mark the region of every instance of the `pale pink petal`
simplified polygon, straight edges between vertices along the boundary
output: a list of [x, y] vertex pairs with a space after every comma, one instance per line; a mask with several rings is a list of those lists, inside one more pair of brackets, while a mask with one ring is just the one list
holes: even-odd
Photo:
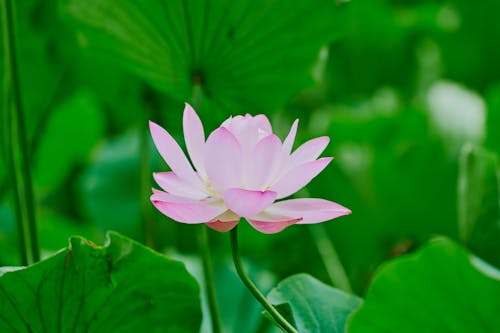
[[328, 157], [329, 158], [322, 158], [315, 161], [309, 162], [298, 166], [291, 170], [279, 179], [270, 189], [278, 193], [277, 199], [285, 197], [290, 195], [298, 191], [308, 184], [311, 180], [315, 177], [331, 162], [332, 158]]
[[285, 215], [273, 214], [264, 211], [257, 215], [247, 219], [250, 224], [257, 230], [264, 233], [269, 234], [276, 233], [281, 231], [287, 227], [301, 221], [301, 218], [290, 217]]
[[239, 223], [239, 219], [234, 221], [224, 221], [226, 222], [218, 221], [210, 222], [206, 223], [206, 226], [210, 228], [219, 232], [226, 232], [231, 230]]
[[227, 209], [221, 205], [215, 204], [208, 201], [197, 201], [172, 195], [159, 191], [154, 191], [153, 195], [151, 195], [151, 200], [154, 206], [163, 214], [178, 222], [190, 224], [205, 223], [210, 221]]
[[153, 176], [158, 185], [164, 190], [169, 193], [177, 196], [186, 197], [192, 199], [202, 199], [208, 196], [203, 190], [180, 178], [173, 172], [162, 172], [158, 173], [153, 173]]
[[232, 117], [223, 122], [221, 126], [229, 130], [236, 138], [240, 144], [245, 158], [252, 152], [256, 144], [261, 139], [272, 133], [272, 129], [269, 121], [265, 115], [259, 115], [252, 117], [249, 113], [244, 116], [238, 116]]
[[296, 135], [299, 120], [297, 118], [292, 125], [288, 135], [287, 136], [283, 144], [283, 152], [285, 156], [291, 155], [290, 154], [291, 150], [292, 150]]
[[205, 150], [204, 163], [208, 178], [215, 189], [222, 193], [226, 188], [239, 187], [242, 180], [243, 170], [243, 159], [241, 147], [237, 140], [231, 132], [223, 127], [221, 127], [210, 134], [205, 145]]
[[273, 222], [275, 223], [267, 222], [261, 222], [254, 220], [248, 220], [251, 225], [257, 230], [263, 233], [268, 234], [272, 234], [280, 232], [286, 228], [287, 227], [296, 223], [295, 220], [293, 220], [282, 222]]
[[294, 151], [290, 158], [290, 164], [292, 168], [301, 164], [309, 162], [317, 159], [325, 149], [328, 144], [330, 140], [328, 136], [320, 137], [308, 141], [303, 144]]
[[246, 127], [246, 123], [247, 123], [244, 116], [239, 115], [232, 117], [232, 116], [226, 120], [221, 124], [221, 127], [223, 127], [230, 131], [235, 137], [238, 137], [243, 128]]
[[269, 207], [266, 211], [267, 213], [271, 214], [301, 218], [301, 221], [297, 222], [299, 224], [308, 224], [324, 222], [342, 216], [351, 214], [350, 210], [334, 202], [322, 199], [306, 198], [302, 199], [294, 199], [278, 202]]
[[258, 141], [258, 130], [251, 116], [248, 113], [245, 117], [241, 116], [237, 116], [232, 118], [231, 125], [229, 129], [232, 134], [233, 134], [240, 144], [243, 152], [243, 157], [247, 158], [249, 153], [253, 150], [253, 148]]
[[203, 162], [205, 138], [203, 126], [200, 119], [197, 114], [194, 110], [190, 105], [186, 103], [183, 116], [183, 124], [184, 136], [186, 147], [192, 162], [196, 169], [202, 177], [206, 177], [206, 174]]
[[270, 179], [274, 182], [279, 179], [287, 172], [292, 168], [289, 167], [290, 163], [290, 155], [295, 139], [299, 120], [297, 118], [292, 125], [288, 135], [285, 139], [283, 143], [281, 152], [279, 154], [279, 161], [277, 162], [277, 166], [273, 171]]
[[225, 120], [220, 126], [221, 127], [225, 127], [226, 129], [230, 129], [231, 125], [232, 127], [232, 123], [233, 117], [231, 116]]
[[276, 135], [272, 134], [259, 141], [255, 147], [248, 161], [246, 170], [245, 183], [246, 187], [250, 189], [260, 190], [267, 186], [271, 180], [272, 175], [275, 173], [275, 169], [278, 167], [279, 155], [282, 147], [281, 140]]
[[261, 114], [254, 116], [254, 121], [256, 125], [258, 131], [261, 131], [267, 134], [273, 133], [272, 132], [272, 128], [269, 120], [265, 115]]
[[158, 190], [154, 188], [152, 188], [152, 191], [153, 195], [162, 196], [164, 194], [166, 193], [163, 191]]
[[149, 124], [152, 137], [155, 144], [161, 156], [176, 175], [181, 178], [195, 185], [201, 185], [201, 181], [197, 173], [194, 171], [181, 148], [168, 132], [158, 125], [150, 121]]
[[264, 210], [272, 204], [276, 198], [277, 193], [272, 191], [259, 191], [247, 190], [239, 188], [233, 188], [225, 191], [223, 195], [223, 199], [226, 206], [232, 211], [240, 216], [245, 217], [253, 216]]
[[172, 202], [192, 202], [206, 204], [212, 206], [217, 207], [221, 214], [227, 209], [224, 205], [223, 201], [217, 198], [211, 197], [206, 198], [199, 200], [192, 199], [185, 197], [175, 195], [159, 190], [152, 188], [153, 196], [152, 194], [152, 199], [161, 201]]

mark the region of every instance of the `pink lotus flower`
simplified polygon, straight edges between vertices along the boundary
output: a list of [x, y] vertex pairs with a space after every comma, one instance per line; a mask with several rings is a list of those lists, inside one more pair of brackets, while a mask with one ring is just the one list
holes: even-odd
[[296, 199], [276, 201], [291, 195], [305, 186], [329, 164], [332, 158], [318, 158], [329, 142], [329, 137], [320, 137], [306, 142], [291, 153], [297, 129], [298, 119], [294, 122], [288, 135], [283, 143], [272, 131], [270, 123], [266, 116], [262, 115], [253, 116], [249, 115], [232, 117], [223, 122], [221, 126], [210, 134], [206, 142], [202, 124], [198, 116], [191, 106], [187, 104], [184, 110], [183, 125], [185, 142], [192, 164], [188, 160], [180, 147], [168, 132], [155, 123], [150, 122], [150, 130], [157, 149], [172, 171], [166, 172], [154, 173], [154, 178], [163, 191], [154, 189], [150, 200], [158, 210], [175, 221], [190, 224], [204, 223], [211, 228], [223, 232], [231, 230], [244, 217], [256, 229], [264, 233], [276, 233], [293, 224], [309, 224], [322, 222], [352, 213], [348, 209], [329, 201], [321, 199]]

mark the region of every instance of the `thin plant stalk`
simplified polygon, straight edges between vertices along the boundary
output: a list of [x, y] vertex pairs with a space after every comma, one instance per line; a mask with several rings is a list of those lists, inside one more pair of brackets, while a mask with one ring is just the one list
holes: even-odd
[[349, 293], [352, 293], [352, 288], [345, 270], [341, 262], [333, 243], [328, 236], [326, 229], [320, 224], [313, 226], [309, 226], [309, 230], [322, 260], [326, 270], [333, 285], [338, 288]]
[[[4, 16], [3, 20], [4, 44], [4, 68], [6, 73], [4, 85], [5, 93], [5, 97], [8, 102], [5, 107], [8, 114], [5, 126], [11, 128], [6, 132], [10, 137], [8, 143], [9, 156], [12, 181], [15, 199], [18, 228], [24, 234], [19, 236], [24, 245], [26, 252], [27, 264], [37, 262], [40, 258], [35, 211], [35, 204], [30, 166], [29, 153], [23, 107], [22, 103], [16, 52], [15, 29], [15, 15], [12, 0], [3, 0], [3, 10]], [[19, 144], [18, 157], [14, 147]]]
[[[222, 328], [216, 294], [214, 277], [208, 236], [207, 227], [201, 224], [198, 231], [198, 246], [201, 256], [203, 272], [203, 277], [206, 296], [210, 314], [211, 325], [213, 333], [222, 333]], [[192, 102], [195, 109], [199, 111], [201, 107], [201, 99], [202, 93], [200, 84], [194, 84], [193, 91], [193, 98]]]
[[3, 118], [2, 122], [4, 126], [3, 127], [5, 150], [5, 157], [7, 164], [8, 176], [7, 178], [11, 181], [6, 184], [11, 184], [13, 190], [14, 208], [17, 224], [17, 232], [19, 240], [19, 247], [21, 263], [23, 266], [27, 266], [29, 262], [28, 254], [31, 253], [26, 237], [26, 228], [22, 214], [20, 199], [19, 188], [15, 171], [14, 155], [13, 146], [11, 142], [12, 135], [11, 133], [11, 122], [10, 111], [8, 107], [4, 107]]
[[[29, 146], [31, 155], [35, 156], [40, 145], [41, 139], [46, 131], [47, 126], [51, 115], [55, 108], [56, 101], [60, 99], [62, 92], [67, 80], [67, 69], [60, 79], [57, 87], [56, 92], [51, 98], [49, 102], [43, 107], [40, 118], [34, 130], [34, 132], [30, 139]], [[9, 177], [5, 175], [4, 179], [0, 180], [0, 200], [5, 196], [8, 190], [9, 186]]]
[[198, 231], [198, 244], [201, 255], [204, 280], [204, 286], [210, 313], [210, 317], [212, 330], [213, 333], [218, 333], [222, 332], [222, 327], [218, 307], [216, 294], [214, 276], [212, 267], [212, 263], [208, 239], [207, 227], [201, 224]]
[[277, 310], [267, 299], [260, 291], [252, 281], [246, 273], [242, 264], [239, 252], [238, 239], [238, 227], [236, 226], [231, 230], [230, 234], [231, 242], [231, 246], [234, 264], [237, 272], [240, 278], [246, 287], [259, 302], [270, 315], [274, 320], [285, 332], [292, 333], [299, 333]]

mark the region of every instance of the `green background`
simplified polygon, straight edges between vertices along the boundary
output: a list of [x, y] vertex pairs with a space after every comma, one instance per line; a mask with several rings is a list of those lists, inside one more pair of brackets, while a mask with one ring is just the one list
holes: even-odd
[[[497, 157], [500, 152], [500, 27], [497, 16], [500, 11], [500, 1], [410, 1], [357, 0], [336, 4], [332, 1], [237, 1], [229, 7], [230, 1], [169, 1], [165, 11], [161, 1], [134, 2], [66, 0], [16, 1], [18, 55], [23, 104], [25, 108], [40, 241], [45, 256], [67, 245], [68, 236], [81, 235], [101, 243], [107, 230], [114, 230], [175, 257], [192, 257], [197, 254], [196, 226], [177, 224], [156, 212], [148, 201], [153, 171], [168, 170], [155, 151], [146, 129], [148, 119], [163, 125], [182, 145], [182, 103], [192, 100], [193, 81], [202, 80], [202, 101], [198, 112], [208, 133], [230, 115], [266, 113], [276, 131], [283, 139], [295, 118], [300, 118], [298, 144], [316, 136], [329, 135], [332, 141], [323, 155], [336, 157], [332, 164], [297, 195], [331, 199], [351, 209], [354, 214], [322, 225], [321, 231], [333, 241], [356, 294], [363, 297], [377, 267], [388, 259], [412, 251], [435, 235], [444, 235], [462, 244], [487, 262], [500, 267], [499, 175]], [[331, 283], [317, 247], [312, 226], [293, 226], [275, 236], [263, 235], [242, 223], [240, 240], [245, 258], [262, 276], [261, 285], [270, 288], [274, 282], [296, 273], [307, 273], [324, 282]], [[12, 199], [3, 153], [0, 157], [0, 267], [20, 264]], [[225, 284], [222, 299], [241, 289], [239, 281], [228, 277], [229, 235], [209, 232], [217, 270]], [[147, 238], [144, 231], [147, 222], [153, 226], [154, 234]]]

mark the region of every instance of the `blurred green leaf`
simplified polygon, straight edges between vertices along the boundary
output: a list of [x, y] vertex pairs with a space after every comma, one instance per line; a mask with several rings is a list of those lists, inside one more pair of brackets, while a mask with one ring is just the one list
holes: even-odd
[[279, 283], [278, 286], [269, 293], [268, 298], [274, 305], [279, 306], [288, 305], [291, 310], [291, 316], [295, 325], [299, 332], [304, 333], [341, 333], [345, 331], [346, 321], [351, 312], [362, 303], [361, 299], [325, 284], [306, 274], [297, 274], [286, 279]]
[[337, 38], [341, 27], [337, 5], [331, 0], [295, 0], [292, 7], [288, 1], [244, 0], [233, 1], [185, 0], [159, 1], [112, 1], [64, 0], [65, 9], [83, 33], [81, 46], [96, 50], [95, 54], [120, 62], [156, 87], [181, 101], [192, 101], [193, 84], [200, 83], [203, 91], [202, 103], [212, 111], [223, 111], [234, 113], [244, 111], [273, 110], [282, 106], [287, 99], [312, 82], [310, 70], [316, 60], [321, 46]]
[[432, 85], [429, 89], [427, 97], [427, 101], [429, 112], [429, 119], [435, 129], [447, 144], [449, 150], [456, 154], [464, 143], [482, 144], [486, 136], [486, 106], [484, 101], [481, 96], [463, 86], [453, 82], [447, 81], [438, 81]]
[[461, 82], [478, 90], [482, 90], [490, 84], [498, 82], [498, 74], [500, 70], [500, 64], [497, 60], [500, 56], [500, 45], [490, 42], [500, 34], [500, 26], [496, 20], [499, 7], [499, 2], [495, 0], [484, 0], [479, 3], [463, 0], [455, 0], [450, 2], [444, 7], [447, 12], [445, 16], [440, 17], [457, 21], [456, 28], [448, 31], [442, 31], [432, 37], [438, 42], [444, 77]]
[[500, 227], [500, 170], [497, 156], [481, 148], [469, 145], [465, 145], [462, 150], [459, 165], [458, 192], [458, 227], [460, 239], [475, 253], [484, 259], [500, 267]]
[[105, 247], [99, 247], [82, 238], [76, 237], [70, 239], [70, 247], [43, 261], [27, 268], [4, 274], [0, 278], [0, 331], [5, 332], [152, 332], [198, 332], [201, 319], [201, 312], [199, 302], [199, 290], [195, 281], [187, 272], [183, 264], [169, 259], [148, 249], [137, 243], [114, 232], [110, 232]]
[[79, 91], [68, 99], [55, 110], [49, 120], [37, 154], [37, 158], [35, 162], [34, 178], [38, 191], [45, 192], [59, 187], [69, 175], [73, 168], [80, 163], [86, 162], [91, 150], [102, 137], [104, 133], [104, 120], [98, 103], [95, 97], [89, 91]]
[[13, 212], [11, 208], [4, 203], [0, 203], [0, 266], [9, 265], [15, 265], [20, 264], [19, 248], [16, 230], [16, 226]]
[[389, 85], [398, 87], [404, 92], [412, 82], [417, 68], [417, 60], [413, 53], [415, 40], [414, 34], [423, 28], [420, 23], [428, 15], [428, 11], [432, 13], [435, 9], [431, 7], [420, 10], [409, 11], [399, 10], [398, 6], [387, 1], [375, 0], [368, 3], [360, 1], [349, 1], [346, 7], [346, 18], [344, 23], [347, 37], [331, 46], [330, 51], [332, 55], [328, 62], [328, 88], [334, 100], [347, 97], [355, 96], [360, 93], [369, 94], [380, 87]]
[[500, 155], [500, 131], [498, 130], [500, 127], [500, 82], [491, 87], [488, 91], [486, 95], [487, 106], [488, 110], [487, 117], [487, 137], [486, 144], [488, 148], [492, 150], [498, 155]]
[[142, 191], [140, 187], [139, 164], [139, 137], [137, 131], [131, 131], [122, 136], [105, 142], [95, 153], [89, 166], [83, 173], [80, 180], [79, 188], [82, 211], [86, 219], [96, 224], [103, 230], [111, 229], [126, 233], [136, 233], [140, 227], [140, 196]]
[[[103, 238], [103, 235], [87, 224], [76, 221], [75, 219], [64, 215], [54, 210], [44, 209], [37, 210], [38, 235], [42, 257], [49, 256], [67, 245], [69, 236], [82, 235], [87, 238]], [[17, 236], [17, 230], [13, 210], [7, 205], [0, 204], [0, 267], [4, 265], [13, 265], [20, 264], [19, 251], [19, 240]]]
[[40, 4], [33, 0], [30, 0], [16, 3], [16, 12], [18, 20], [23, 23], [17, 26], [19, 57], [22, 64], [19, 69], [23, 86], [23, 101], [27, 109], [40, 111], [41, 106], [46, 106], [49, 102], [58, 84], [63, 68], [58, 64], [53, 62], [56, 49], [50, 47], [52, 37], [50, 30], [58, 25], [55, 20], [56, 16], [53, 10], [54, 1], [46, 1], [45, 4]]
[[49, 112], [62, 96], [63, 92], [67, 93], [71, 86], [68, 75], [76, 66], [76, 59], [71, 53], [77, 46], [67, 33], [68, 29], [61, 21], [58, 14], [58, 0], [48, 0], [44, 1], [32, 0], [28, 0], [15, 3], [17, 19], [16, 23], [18, 58], [20, 80], [22, 91], [21, 96], [26, 115], [26, 125], [29, 139], [37, 135], [46, 120]]
[[0, 152], [2, 152], [0, 155], [0, 193], [6, 189], [1, 188], [3, 184], [3, 182], [2, 182], [5, 178], [7, 166], [5, 161], [4, 160], [4, 159], [3, 148]]
[[[407, 332], [437, 332], [478, 332], [491, 333], [500, 331], [500, 318], [498, 314], [498, 301], [500, 297], [500, 272], [482, 261], [481, 267], [476, 263], [479, 259], [473, 257], [458, 245], [445, 238], [440, 238], [430, 242], [415, 253], [395, 259], [382, 267], [375, 276], [369, 289], [364, 303], [353, 315], [348, 325], [348, 333]], [[488, 271], [483, 268], [488, 266]]]
[[[411, 107], [397, 109], [377, 108], [371, 101], [369, 105], [345, 108], [337, 106], [331, 108], [332, 120], [328, 134], [333, 139], [323, 156], [335, 156], [335, 161], [307, 187], [311, 197], [323, 197], [340, 203], [354, 211], [346, 220], [326, 224], [340, 257], [345, 265], [355, 291], [362, 292], [367, 286], [371, 275], [378, 265], [390, 257], [401, 253], [427, 240], [430, 235], [443, 234], [456, 239], [457, 230], [456, 226], [457, 214], [456, 201], [457, 159], [449, 156], [441, 139], [430, 129], [428, 113]], [[357, 239], [356, 246], [351, 242]]]
[[46, 209], [43, 209], [38, 212], [38, 233], [40, 242], [40, 246], [43, 251], [41, 255], [51, 254], [66, 246], [68, 238], [78, 235], [90, 239], [100, 239], [104, 236], [99, 233], [87, 223], [83, 223], [55, 211]]

